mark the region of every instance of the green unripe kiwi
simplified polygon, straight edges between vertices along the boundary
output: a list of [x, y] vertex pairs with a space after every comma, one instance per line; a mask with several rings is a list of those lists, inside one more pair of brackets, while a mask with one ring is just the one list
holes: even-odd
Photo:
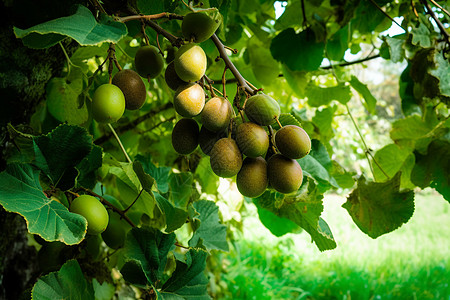
[[94, 119], [98, 122], [103, 123], [112, 123], [118, 121], [122, 116], [125, 110], [125, 98], [123, 93], [120, 88], [112, 84], [103, 84], [97, 88], [93, 96], [92, 101], [92, 111]]
[[266, 132], [263, 127], [254, 123], [250, 122], [240, 124], [237, 128], [236, 133], [236, 140], [239, 147], [243, 154], [249, 157], [257, 157], [265, 154], [269, 146], [269, 138]]
[[213, 35], [220, 25], [222, 21], [222, 17], [220, 13], [215, 14], [214, 18], [210, 17], [207, 13], [203, 12], [193, 12], [184, 16], [181, 27], [183, 35], [188, 41], [191, 41], [196, 43], [200, 43], [207, 40]]
[[224, 129], [228, 127], [233, 111], [231, 104], [226, 98], [222, 97], [214, 97], [206, 103], [202, 112], [201, 113], [201, 121], [204, 126], [211, 131], [217, 132]]
[[100, 201], [96, 198], [92, 196], [88, 195], [83, 195], [78, 197], [73, 200], [70, 206], [70, 211], [81, 215], [86, 218], [88, 224], [87, 233], [95, 235], [100, 233], [104, 231], [108, 225], [109, 217], [106, 209]]
[[192, 153], [196, 149], [198, 145], [199, 129], [197, 122], [193, 119], [183, 118], [178, 121], [174, 127], [172, 133], [172, 144], [176, 152], [184, 155]]
[[287, 125], [277, 131], [275, 135], [275, 143], [280, 153], [289, 158], [293, 159], [297, 159], [301, 158], [305, 156], [310, 152], [311, 148], [311, 141], [309, 135], [303, 129], [298, 126], [292, 125]]
[[202, 111], [204, 107], [205, 103], [205, 94], [203, 88], [199, 84], [195, 83], [189, 83], [179, 87], [176, 92], [174, 96], [174, 102], [173, 100], [175, 111], [183, 117], [193, 117], [199, 115]]
[[163, 69], [164, 65], [164, 60], [158, 48], [151, 45], [140, 47], [136, 53], [135, 58], [135, 67], [138, 74], [142, 77], [147, 79], [152, 78], [156, 78], [160, 74]]
[[146, 96], [146, 88], [144, 83], [138, 73], [132, 70], [128, 69], [123, 69], [115, 74], [112, 80], [112, 84], [120, 88], [124, 95], [125, 99], [125, 105], [126, 109], [132, 110], [136, 110], [141, 108], [145, 102]]
[[268, 163], [268, 173], [269, 183], [272, 188], [281, 193], [291, 193], [298, 190], [302, 183], [303, 177], [302, 169], [297, 161], [292, 159], [288, 158], [281, 154], [275, 154], [269, 158]]
[[201, 149], [205, 155], [209, 155], [213, 146], [218, 140], [227, 136], [226, 131], [222, 130], [224, 131], [214, 132], [209, 130], [204, 126], [202, 126], [200, 130], [199, 137], [199, 145]]
[[212, 169], [215, 174], [221, 177], [233, 177], [238, 173], [241, 168], [242, 164], [242, 155], [236, 143], [233, 139], [229, 138], [222, 138], [215, 143], [210, 153], [210, 164]]
[[103, 240], [107, 246], [113, 249], [117, 249], [123, 247], [125, 240], [127, 232], [132, 228], [125, 220], [121, 219], [120, 214], [113, 212], [109, 212], [109, 222], [107, 227], [105, 231], [101, 235]]
[[275, 122], [277, 117], [279, 117], [280, 113], [280, 107], [276, 100], [265, 94], [259, 94], [253, 96], [248, 99], [245, 105], [245, 112], [247, 116], [251, 121], [263, 126], [271, 125]]
[[236, 179], [237, 187], [240, 193], [244, 196], [254, 198], [259, 196], [264, 193], [268, 186], [267, 168], [267, 164], [265, 160], [261, 157], [251, 158], [247, 157], [243, 162], [241, 169], [237, 175]]
[[166, 83], [172, 90], [176, 91], [180, 86], [185, 85], [188, 83], [180, 79], [175, 70], [174, 64], [172, 60], [167, 66], [165, 72], [165, 79]]
[[181, 80], [188, 82], [193, 82], [197, 81], [201, 79], [205, 73], [207, 65], [207, 61], [206, 54], [200, 46], [191, 43], [181, 46], [175, 55], [174, 64], [176, 72]]

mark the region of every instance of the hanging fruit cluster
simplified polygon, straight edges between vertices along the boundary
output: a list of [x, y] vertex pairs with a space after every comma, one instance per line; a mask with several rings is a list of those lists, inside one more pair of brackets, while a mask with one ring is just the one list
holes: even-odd
[[[207, 66], [207, 58], [204, 51], [198, 44], [210, 38], [218, 28], [222, 20], [220, 14], [210, 14], [201, 11], [189, 13], [183, 18], [181, 29], [187, 42], [179, 47], [175, 54], [173, 61], [169, 62], [165, 70], [165, 81], [170, 88], [175, 91], [173, 102], [174, 110], [182, 117], [174, 126], [172, 134], [172, 145], [176, 152], [183, 155], [191, 154], [199, 145], [204, 154], [209, 155], [212, 170], [218, 176], [227, 178], [236, 176], [237, 187], [242, 195], [249, 197], [257, 197], [270, 187], [281, 193], [291, 193], [297, 191], [301, 185], [303, 177], [302, 170], [297, 160], [308, 154], [311, 148], [311, 141], [307, 133], [300, 127], [293, 125], [281, 126], [279, 121], [280, 107], [276, 100], [261, 92], [246, 93], [245, 103], [234, 108], [227, 97], [216, 96], [213, 87], [209, 86], [210, 100], [204, 91], [208, 88], [204, 81], [204, 77]], [[96, 91], [93, 98], [94, 118], [100, 122], [115, 122], [121, 117], [125, 109], [139, 109], [145, 101], [146, 91], [141, 77], [148, 79], [154, 78], [160, 74], [164, 67], [164, 60], [157, 47], [148, 45], [140, 48], [135, 55], [135, 66], [137, 73], [131, 70], [122, 70], [113, 77], [111, 83], [100, 86]], [[275, 133], [270, 126], [277, 121], [281, 128]], [[241, 118], [236, 117], [236, 111]]]

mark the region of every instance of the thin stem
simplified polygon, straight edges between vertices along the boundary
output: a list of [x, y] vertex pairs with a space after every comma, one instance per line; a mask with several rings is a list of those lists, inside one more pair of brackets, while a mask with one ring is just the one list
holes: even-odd
[[369, 149], [359, 128], [355, 121], [347, 104], [345, 104], [346, 108], [347, 108], [347, 112], [355, 128], [356, 129], [361, 140], [365, 149], [366, 158], [367, 158], [374, 180], [375, 180], [375, 176], [373, 168], [370, 161], [369, 156], [370, 155], [375, 163], [380, 169], [383, 174], [389, 179], [390, 179], [390, 176], [386, 173], [375, 159], [371, 154]]
[[213, 34], [211, 38], [219, 52], [220, 56], [223, 60], [234, 76], [237, 80], [240, 86], [244, 88], [248, 93], [253, 95], [253, 94], [257, 92], [249, 86], [246, 82], [244, 78], [240, 73], [238, 70], [231, 61], [227, 54], [224, 46], [217, 36], [216, 34]]
[[302, 23], [303, 27], [306, 27], [307, 25], [306, 11], [305, 6], [304, 0], [301, 0], [302, 13], [303, 17], [303, 21]]
[[394, 23], [401, 28], [406, 32], [408, 31], [405, 29], [398, 23], [388, 14], [374, 1], [376, 0], [370, 0], [371, 3], [380, 11], [388, 18]]
[[414, 3], [414, 0], [411, 0], [411, 5], [414, 13], [417, 18], [419, 17], [419, 16]]
[[73, 64], [70, 59], [68, 54], [61, 42], [59, 42], [60, 47], [61, 47], [64, 54], [66, 58], [67, 62], [68, 74], [70, 74], [70, 66], [73, 65]]
[[283, 126], [280, 122], [278, 117], [274, 118], [276, 119], [276, 121], [280, 128], [283, 128]]
[[355, 64], [361, 63], [367, 61], [381, 57], [380, 56], [380, 54], [375, 54], [377, 55], [369, 56], [364, 58], [349, 62], [345, 62], [337, 64], [326, 66], [320, 68], [325, 70], [327, 69], [331, 69], [337, 67], [349, 66]]
[[150, 15], [136, 15], [123, 17], [119, 18], [119, 21], [124, 23], [129, 21], [136, 20], [152, 20], [166, 18], [170, 20], [173, 19], [177, 19], [182, 20], [183, 16], [172, 13], [163, 12], [163, 13], [156, 14]]
[[189, 251], [190, 247], [187, 247], [178, 243], [179, 242], [175, 242], [175, 246], [186, 249], [188, 249]]
[[165, 37], [174, 47], [178, 47], [178, 48], [183, 44], [183, 40], [180, 38], [173, 35], [169, 32], [164, 29], [152, 20], [145, 20], [145, 23], [158, 33]]
[[271, 125], [268, 125], [267, 127], [269, 131], [269, 141], [270, 147], [271, 147], [274, 154], [278, 153], [277, 152], [277, 148], [276, 150], [275, 144], [273, 138], [274, 140], [274, 133], [273, 129]]
[[430, 0], [430, 2], [431, 2], [442, 11], [449, 16], [450, 16], [450, 13], [439, 4], [435, 1], [434, 0]]
[[[211, 94], [212, 97], [216, 97], [213, 86], [211, 85], [214, 83], [211, 79], [210, 80], [208, 76], [205, 75], [203, 76], [208, 83], [209, 87], [209, 88], [205, 86], [206, 88], [210, 90]], [[223, 95], [222, 92], [221, 94]]]
[[141, 190], [138, 195], [135, 199], [127, 208], [123, 210], [123, 214], [124, 214], [134, 205], [141, 195], [144, 190], [145, 189], [141, 189]]
[[226, 97], [226, 72], [228, 69], [228, 67], [225, 67], [224, 70], [222, 77], [223, 94], [223, 97], [227, 98]]
[[128, 162], [131, 163], [132, 163], [132, 161], [128, 155], [119, 137], [114, 129], [110, 123], [108, 123], [108, 125], [110, 129], [117, 141]]

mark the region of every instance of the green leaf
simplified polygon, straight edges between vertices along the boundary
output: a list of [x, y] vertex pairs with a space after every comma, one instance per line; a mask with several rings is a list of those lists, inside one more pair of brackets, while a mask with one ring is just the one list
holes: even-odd
[[409, 220], [413, 214], [414, 210], [414, 192], [409, 190], [399, 192], [401, 174], [399, 171], [391, 180], [382, 183], [372, 182], [367, 183], [363, 175], [358, 181], [358, 187], [351, 193], [342, 207], [347, 210], [355, 223], [362, 231], [374, 239], [398, 228]]
[[109, 300], [113, 298], [115, 291], [115, 286], [107, 282], [106, 281], [101, 284], [98, 282], [96, 278], [94, 278], [92, 282], [95, 295], [95, 300]]
[[207, 253], [201, 249], [190, 249], [185, 255], [185, 261], [176, 260], [176, 269], [172, 275], [165, 283], [162, 288], [163, 293], [172, 293], [184, 298], [199, 299], [210, 299], [207, 293], [207, 287], [209, 282], [204, 273], [206, 262]]
[[448, 60], [444, 58], [442, 52], [437, 52], [434, 57], [435, 63], [435, 68], [429, 71], [431, 75], [439, 80], [439, 87], [441, 95], [443, 95], [447, 97], [450, 97], [450, 64]]
[[61, 268], [58, 272], [53, 272], [38, 279], [32, 290], [32, 299], [46, 299], [50, 300], [55, 299], [94, 300], [94, 291], [92, 285], [86, 280], [78, 263], [76, 260], [68, 260]]
[[417, 115], [412, 115], [403, 119], [399, 119], [392, 124], [392, 128], [390, 134], [391, 139], [397, 142], [397, 143], [402, 142], [421, 151], [425, 151], [432, 139], [432, 137], [427, 135], [433, 130], [434, 126], [428, 122]]
[[345, 53], [348, 48], [349, 36], [349, 31], [348, 24], [340, 29], [328, 40], [327, 39], [326, 50], [327, 55], [330, 60], [341, 61], [344, 56]]
[[0, 174], [0, 204], [8, 211], [18, 213], [24, 217], [27, 223], [28, 231], [32, 234], [37, 234], [47, 241], [60, 241], [66, 244], [71, 245], [80, 243], [83, 239], [86, 233], [87, 225], [86, 219], [80, 215], [69, 212], [65, 206], [58, 202], [47, 197], [42, 190], [39, 181], [39, 171], [35, 170], [29, 165], [12, 164], [7, 166], [6, 170]]
[[285, 218], [291, 220], [310, 234], [312, 239], [316, 244], [320, 251], [330, 250], [336, 248], [336, 243], [325, 221], [320, 222], [320, 216], [323, 210], [323, 202], [322, 204], [323, 195], [318, 192], [317, 187], [312, 179], [308, 178], [306, 179], [295, 196], [289, 197], [284, 200], [284, 204], [280, 207], [275, 206], [276, 193], [267, 191], [261, 196], [254, 199], [258, 206], [268, 210], [281, 218]]
[[310, 73], [303, 71], [294, 71], [289, 68], [286, 64], [282, 64], [282, 72], [286, 80], [290, 87], [297, 96], [303, 98], [305, 93], [306, 86], [308, 85], [309, 79], [308, 74]]
[[[39, 168], [52, 180], [53, 184], [57, 185], [65, 173], [71, 170], [87, 156], [89, 155], [93, 147], [93, 142], [92, 137], [83, 127], [73, 126], [64, 124], [59, 126], [47, 135], [39, 136], [34, 138], [35, 161], [35, 165]], [[77, 174], [71, 173], [71, 177], [75, 178]]]
[[322, 88], [312, 84], [307, 86], [306, 92], [306, 96], [308, 99], [308, 104], [313, 107], [317, 107], [329, 104], [332, 100], [336, 100], [341, 103], [345, 105], [352, 98], [352, 93], [349, 86], [342, 85], [331, 87]]
[[136, 160], [140, 161], [142, 164], [145, 172], [152, 176], [155, 179], [158, 190], [162, 193], [167, 193], [169, 189], [169, 176], [171, 169], [170, 167], [156, 167], [151, 161], [151, 157], [149, 156], [145, 157], [141, 155], [137, 155]]
[[121, 273], [125, 281], [129, 282], [130, 283], [139, 287], [147, 288], [148, 286], [148, 280], [145, 273], [144, 274], [143, 268], [141, 263], [142, 262], [135, 259], [128, 259], [124, 264], [120, 270]]
[[[207, 250], [216, 249], [224, 251], [229, 251], [229, 249], [226, 237], [226, 226], [219, 222], [219, 208], [213, 201], [203, 200], [193, 202], [193, 206], [199, 215], [194, 218], [199, 221], [199, 226], [196, 228], [192, 228], [195, 230], [193, 235], [189, 242], [189, 247], [195, 247], [200, 239], [203, 239], [203, 244]], [[198, 224], [197, 222], [193, 222], [193, 224]]]
[[81, 94], [83, 90], [83, 76], [81, 69], [76, 67], [72, 67], [70, 77], [64, 78], [55, 77], [50, 80], [46, 88], [47, 96], [46, 100], [48, 110], [54, 118], [61, 122], [66, 122], [70, 124], [79, 125], [87, 122], [89, 117], [88, 109], [83, 96]]
[[256, 79], [264, 85], [269, 85], [274, 84], [274, 81], [278, 78], [279, 72], [279, 64], [272, 56], [271, 52], [265, 47], [263, 43], [254, 36], [248, 40], [247, 50], [249, 55], [251, 67]]
[[391, 61], [395, 63], [403, 61], [405, 57], [405, 49], [404, 49], [406, 34], [401, 34], [403, 35], [399, 35], [392, 37], [384, 37], [384, 39], [389, 49], [389, 54]]
[[[289, 113], [281, 113], [279, 117], [279, 121], [283, 126], [290, 125], [295, 125], [301, 127], [302, 127], [300, 122], [293, 114]], [[280, 128], [281, 127], [277, 124], [279, 123], [274, 123], [272, 126], [274, 130], [279, 130]]]
[[155, 192], [154, 194], [157, 202], [158, 206], [163, 214], [166, 225], [165, 232], [172, 232], [179, 228], [186, 223], [186, 220], [189, 214], [184, 210], [180, 208], [175, 207], [172, 203], [160, 194]]
[[257, 201], [254, 201], [255, 205], [256, 205], [260, 221], [268, 229], [269, 229], [272, 234], [278, 237], [282, 236], [288, 233], [297, 232], [301, 230], [299, 226], [294, 222], [286, 218], [277, 216], [276, 214], [268, 210], [261, 207]]
[[315, 129], [320, 136], [320, 140], [324, 141], [328, 141], [334, 136], [333, 121], [334, 114], [337, 110], [337, 106], [328, 106], [324, 108], [322, 107], [316, 110], [315, 114], [312, 120], [317, 129]]
[[91, 152], [85, 157], [83, 159], [76, 167], [77, 170], [79, 170], [79, 175], [77, 179], [78, 184], [86, 188], [93, 189], [97, 181], [96, 174], [96, 170], [102, 166], [102, 148], [98, 146], [94, 145]]
[[430, 32], [428, 28], [422, 23], [420, 23], [418, 27], [414, 27], [411, 31], [412, 37], [412, 44], [421, 46], [423, 48], [427, 48], [431, 46]]
[[[374, 174], [376, 181], [384, 181], [389, 179], [393, 177], [397, 172], [401, 171], [401, 188], [414, 188], [415, 186], [411, 183], [410, 179], [411, 171], [414, 165], [414, 156], [412, 153], [412, 149], [406, 148], [402, 148], [396, 144], [389, 144], [384, 147], [376, 152], [374, 158], [376, 162], [372, 162]], [[389, 178], [385, 176], [388, 174]]]
[[152, 187], [155, 181], [151, 176], [144, 171], [142, 164], [140, 161], [134, 161], [133, 164], [133, 169], [137, 176], [141, 184], [143, 189], [149, 193], [153, 192], [152, 191]]
[[[138, 228], [136, 227], [131, 229], [127, 235], [124, 248], [124, 255], [127, 259], [125, 260], [136, 261], [132, 263], [140, 266], [147, 279], [151, 284], [155, 284], [158, 279], [161, 279], [166, 265], [168, 252], [174, 247], [175, 239], [175, 233], [165, 234], [156, 229], [148, 228]], [[133, 282], [134, 278], [127, 275], [134, 275], [126, 272], [127, 276], [123, 278], [128, 281]], [[129, 264], [126, 268], [130, 268]]]
[[429, 144], [426, 155], [415, 153], [416, 157], [416, 163], [411, 174], [411, 181], [418, 186], [422, 188], [429, 186], [434, 188], [443, 195], [446, 200], [450, 202], [450, 185], [449, 181], [450, 175], [450, 144], [448, 141], [440, 140], [435, 140]]
[[127, 35], [127, 29], [124, 23], [112, 21], [113, 19], [102, 14], [99, 23], [89, 9], [79, 4], [76, 11], [73, 15], [52, 20], [45, 22], [24, 30], [14, 27], [14, 32], [17, 38], [21, 38], [23, 42], [27, 47], [39, 49], [51, 47], [67, 37], [71, 37], [83, 46], [94, 45], [105, 42], [117, 43], [123, 37]]
[[214, 195], [218, 193], [219, 182], [213, 172], [210, 163], [210, 158], [206, 156], [206, 157], [201, 158], [199, 163], [195, 171], [195, 176], [199, 182], [204, 193]]
[[323, 54], [325, 46], [324, 42], [318, 42], [313, 31], [309, 29], [307, 29], [297, 34], [293, 28], [288, 28], [280, 33], [272, 40], [270, 48], [273, 58], [287, 65], [292, 71], [313, 71], [319, 68], [323, 59]]
[[301, 159], [297, 160], [302, 168], [304, 175], [308, 175], [315, 179], [318, 183], [318, 188], [322, 193], [332, 187], [338, 188], [338, 184], [335, 180], [330, 174], [333, 168], [332, 162], [326, 149], [324, 145], [320, 141], [313, 139], [311, 142], [311, 150], [309, 154]]
[[377, 102], [365, 84], [361, 83], [358, 78], [352, 75], [350, 82], [351, 86], [360, 94], [361, 94], [365, 101], [365, 106], [369, 113], [375, 113], [376, 103]]
[[188, 202], [189, 201], [193, 193], [194, 188], [193, 183], [194, 185], [193, 178], [193, 174], [185, 172], [186, 173], [172, 173], [169, 178], [169, 186], [171, 191], [170, 198], [176, 207], [181, 208], [186, 210]]

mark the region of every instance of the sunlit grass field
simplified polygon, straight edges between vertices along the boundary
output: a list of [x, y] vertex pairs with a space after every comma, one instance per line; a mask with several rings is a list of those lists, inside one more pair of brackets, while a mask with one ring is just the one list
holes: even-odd
[[409, 222], [394, 232], [382, 236], [375, 240], [362, 233], [353, 222], [345, 209], [341, 208], [344, 197], [329, 195], [324, 199], [325, 208], [323, 216], [329, 225], [338, 244], [337, 249], [321, 253], [311, 241], [308, 233], [292, 234], [277, 238], [261, 225], [255, 209], [250, 206], [249, 214], [256, 217], [246, 217], [244, 235], [228, 257], [230, 264], [227, 268], [228, 272], [222, 278], [227, 284], [229, 293], [227, 299], [408, 299], [450, 299], [450, 205], [438, 194], [430, 189], [416, 194], [415, 211]]

